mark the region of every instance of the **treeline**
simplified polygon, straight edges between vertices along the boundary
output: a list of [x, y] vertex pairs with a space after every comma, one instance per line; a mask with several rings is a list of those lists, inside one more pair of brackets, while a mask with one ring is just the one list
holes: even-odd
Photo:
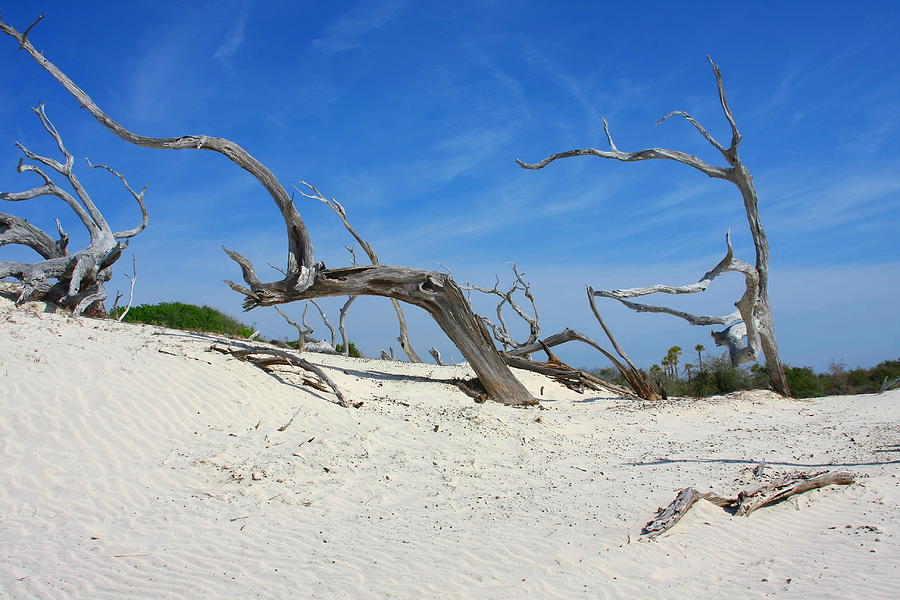
[[[655, 364], [649, 371], [650, 379], [663, 396], [702, 397], [752, 389], [769, 389], [770, 378], [765, 366], [755, 365], [748, 368], [732, 366], [727, 357], [703, 357], [699, 365], [685, 364], [679, 369], [677, 354], [670, 351], [663, 363], [663, 369]], [[900, 385], [900, 359], [884, 361], [873, 367], [848, 369], [843, 364], [832, 364], [826, 372], [817, 373], [810, 367], [797, 367], [785, 366], [785, 371], [793, 396], [799, 398], [875, 393]], [[624, 384], [618, 372], [612, 369], [595, 369], [588, 371], [608, 381]], [[671, 360], [674, 353], [676, 360]]]

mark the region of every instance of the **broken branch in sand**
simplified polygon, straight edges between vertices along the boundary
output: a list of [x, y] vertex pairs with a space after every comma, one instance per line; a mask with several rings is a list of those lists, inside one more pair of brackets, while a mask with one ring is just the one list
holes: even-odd
[[712, 491], [702, 494], [693, 488], [680, 489], [675, 498], [667, 507], [659, 509], [655, 517], [645, 525], [641, 532], [648, 539], [652, 539], [666, 532], [677, 523], [698, 500], [703, 499], [726, 509], [735, 509], [736, 516], [747, 516], [759, 508], [777, 503], [797, 494], [831, 485], [849, 485], [855, 481], [855, 475], [848, 472], [827, 472], [811, 473], [802, 472], [791, 475], [785, 475], [750, 492], [742, 491], [734, 498], [721, 497]]
[[338, 387], [325, 373], [322, 369], [297, 355], [283, 350], [273, 349], [257, 346], [246, 346], [238, 348], [232, 348], [218, 344], [213, 344], [210, 349], [251, 363], [267, 372], [272, 373], [272, 367], [282, 365], [302, 368], [315, 374], [325, 384], [303, 377], [304, 383], [322, 391], [326, 391], [330, 388], [337, 398], [337, 404], [348, 409], [349, 404]]

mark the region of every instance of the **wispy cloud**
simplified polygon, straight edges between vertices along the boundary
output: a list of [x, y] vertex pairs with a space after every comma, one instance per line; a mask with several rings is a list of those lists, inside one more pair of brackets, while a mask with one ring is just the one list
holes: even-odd
[[222, 43], [213, 54], [213, 58], [217, 60], [225, 60], [232, 56], [239, 48], [245, 40], [245, 30], [247, 22], [247, 15], [245, 11], [242, 11], [231, 30]]
[[381, 28], [393, 18], [405, 6], [405, 0], [389, 0], [374, 4], [363, 3], [359, 6], [345, 13], [327, 27], [323, 36], [313, 40], [312, 47], [326, 55], [333, 55], [360, 47], [362, 43], [362, 38], [367, 34]]

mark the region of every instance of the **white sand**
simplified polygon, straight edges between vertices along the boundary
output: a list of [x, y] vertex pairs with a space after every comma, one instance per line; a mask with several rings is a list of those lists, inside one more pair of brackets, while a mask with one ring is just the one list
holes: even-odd
[[[213, 340], [202, 335], [42, 313], [40, 304], [17, 310], [0, 302], [0, 598], [658, 598], [691, 597], [893, 598], [900, 594], [900, 393], [797, 401], [754, 392], [722, 398], [651, 403], [577, 395], [535, 374], [521, 375], [535, 395], [543, 387], [546, 411], [476, 403], [442, 380], [468, 373], [468, 369], [311, 355], [362, 408], [346, 410], [328, 402], [328, 394], [281, 382], [250, 365], [206, 350]], [[684, 486], [732, 494], [753, 478], [749, 469], [762, 459], [776, 470], [837, 468], [861, 474], [860, 484], [817, 490], [739, 519], [702, 500], [674, 529], [654, 542], [637, 541], [641, 527]], [[290, 428], [276, 431], [296, 413]]]

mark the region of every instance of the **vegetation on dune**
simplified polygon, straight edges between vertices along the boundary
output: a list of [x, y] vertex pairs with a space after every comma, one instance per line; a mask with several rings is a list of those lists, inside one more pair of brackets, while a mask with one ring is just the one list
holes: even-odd
[[[253, 328], [209, 306], [200, 306], [178, 302], [167, 302], [156, 304], [147, 304], [131, 307], [123, 320], [127, 322], [142, 323], [184, 330], [214, 333], [246, 338], [253, 334]], [[115, 317], [124, 312], [125, 308], [118, 308], [110, 316]]]
[[[349, 350], [349, 356], [357, 358], [364, 358], [363, 355], [352, 341], [348, 342]], [[343, 353], [343, 344], [337, 344], [334, 349], [339, 353]]]
[[[658, 389], [667, 396], [702, 397], [744, 390], [769, 388], [770, 376], [765, 366], [756, 365], [746, 368], [733, 366], [727, 356], [711, 357], [702, 355], [703, 345], [697, 345], [697, 366], [686, 362], [679, 373], [677, 369], [680, 347], [671, 347], [659, 365], [653, 365], [649, 370], [650, 379]], [[900, 359], [884, 361], [869, 369], [859, 368], [849, 370], [842, 364], [836, 363], [831, 365], [826, 373], [817, 373], [810, 367], [794, 367], [785, 365], [784, 370], [794, 397], [802, 398], [873, 393], [881, 392], [886, 387], [900, 385]], [[606, 368], [587, 371], [610, 382], [621, 383], [621, 376], [616, 370]]]

